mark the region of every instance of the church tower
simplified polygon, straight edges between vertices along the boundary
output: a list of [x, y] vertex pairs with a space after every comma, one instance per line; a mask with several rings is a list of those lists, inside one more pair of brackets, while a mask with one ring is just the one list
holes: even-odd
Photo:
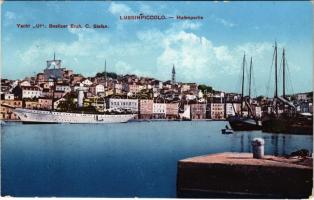
[[175, 79], [175, 74], [176, 74], [175, 70], [175, 66], [173, 64], [172, 75], [172, 79], [171, 80], [172, 84], [175, 84], [176, 80]]

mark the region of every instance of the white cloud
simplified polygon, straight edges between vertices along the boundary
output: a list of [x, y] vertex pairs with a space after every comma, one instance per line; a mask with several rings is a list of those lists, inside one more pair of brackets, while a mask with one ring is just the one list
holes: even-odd
[[[208, 38], [189, 32], [194, 28], [201, 26], [195, 23], [184, 23], [177, 26], [170, 26], [170, 28], [163, 31], [157, 29], [143, 30], [136, 32], [136, 39], [125, 42], [117, 41], [117, 37], [107, 32], [105, 33], [87, 29], [69, 29], [69, 33], [73, 34], [77, 38], [73, 41], [68, 43], [43, 40], [37, 40], [27, 49], [18, 51], [19, 58], [25, 66], [36, 66], [36, 71], [42, 71], [44, 63], [43, 60], [51, 58], [55, 50], [58, 58], [62, 59], [64, 64], [68, 67], [87, 76], [93, 76], [95, 72], [103, 70], [104, 60], [107, 59], [107, 70], [116, 72], [120, 74], [132, 73], [154, 77], [164, 80], [170, 79], [172, 65], [175, 64], [178, 81], [205, 83], [210, 82], [215, 88], [221, 88], [223, 77], [236, 79], [241, 69], [242, 58], [244, 51], [256, 61], [256, 73], [267, 73], [272, 60], [265, 61], [265, 58], [271, 58], [273, 48], [271, 43], [247, 43], [234, 46], [222, 45], [218, 45], [214, 43]], [[231, 80], [223, 84], [232, 84], [228, 86], [234, 86]]]
[[5, 16], [5, 18], [10, 20], [15, 19], [16, 19], [16, 14], [15, 13], [10, 11], [6, 11]]
[[109, 11], [114, 15], [120, 16], [121, 15], [134, 15], [134, 12], [133, 11], [129, 6], [125, 5], [126, 4], [112, 2], [109, 7]]
[[3, 24], [4, 26], [8, 26], [12, 24], [17, 18], [17, 17], [16, 13], [10, 11], [6, 11], [4, 15]]
[[231, 28], [235, 26], [237, 24], [235, 24], [231, 22], [221, 18], [217, 18], [216, 21], [222, 24], [227, 27]]
[[170, 29], [185, 30], [195, 30], [199, 29], [202, 25], [203, 24], [199, 22], [183, 21], [181, 22], [177, 22], [172, 24], [172, 28]]

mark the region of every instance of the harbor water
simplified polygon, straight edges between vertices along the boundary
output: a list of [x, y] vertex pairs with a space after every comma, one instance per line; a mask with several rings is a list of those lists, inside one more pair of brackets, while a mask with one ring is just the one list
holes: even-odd
[[156, 121], [154, 122], [134, 122], [118, 124], [62, 124], [26, 125], [19, 123], [6, 123], [1, 130], [1, 191], [2, 195], [26, 197], [30, 196], [49, 197], [54, 196], [61, 197], [164, 197], [171, 198], [176, 197], [176, 189], [177, 161], [185, 158], [213, 153], [226, 152], [252, 152], [251, 140], [256, 137], [264, 138], [265, 142], [265, 154], [280, 155], [286, 155], [300, 149], [307, 149], [312, 152], [313, 137], [308, 135], [293, 135], [264, 133], [257, 131], [236, 132], [228, 135], [221, 134], [221, 130], [229, 122], [221, 121], [188, 121], [184, 122]]

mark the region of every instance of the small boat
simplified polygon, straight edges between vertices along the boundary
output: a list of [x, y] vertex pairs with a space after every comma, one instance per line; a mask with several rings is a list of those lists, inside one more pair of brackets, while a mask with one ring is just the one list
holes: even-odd
[[222, 134], [233, 134], [234, 133], [233, 129], [229, 128], [227, 124], [225, 127], [226, 128], [221, 130], [222, 132]]

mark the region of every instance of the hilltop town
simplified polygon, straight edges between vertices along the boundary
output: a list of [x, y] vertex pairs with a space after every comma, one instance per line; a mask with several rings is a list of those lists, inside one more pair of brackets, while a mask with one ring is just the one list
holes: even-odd
[[[229, 116], [233, 116], [240, 112], [241, 102], [241, 94], [224, 92], [215, 90], [211, 87], [203, 84], [176, 82], [175, 66], [169, 69], [169, 76], [170, 80], [164, 82], [151, 77], [142, 77], [132, 74], [121, 75], [113, 72], [105, 72], [98, 73], [93, 77], [86, 77], [71, 70], [61, 66], [61, 60], [48, 60], [46, 68], [35, 76], [26, 78], [22, 80], [17, 80], [1, 79], [1, 104], [9, 105], [13, 107], [21, 107], [30, 109], [53, 110], [72, 112], [106, 112], [110, 111], [115, 112], [130, 112], [138, 114], [138, 119], [179, 119], [181, 114], [190, 106], [190, 114], [192, 119], [204, 119], [221, 120], [225, 119]], [[289, 100], [293, 102], [299, 112], [313, 113], [313, 92], [301, 93], [286, 96]], [[255, 98], [249, 97], [252, 111], [256, 117], [261, 118], [264, 112], [271, 112], [272, 103], [272, 99], [266, 97], [260, 96]], [[18, 120], [18, 118], [12, 110], [12, 108], [1, 106], [1, 113], [0, 118], [3, 120]], [[84, 90], [84, 99], [81, 106], [77, 106], [78, 98], [78, 90]], [[244, 107], [244, 115], [248, 115], [248, 107]]]

